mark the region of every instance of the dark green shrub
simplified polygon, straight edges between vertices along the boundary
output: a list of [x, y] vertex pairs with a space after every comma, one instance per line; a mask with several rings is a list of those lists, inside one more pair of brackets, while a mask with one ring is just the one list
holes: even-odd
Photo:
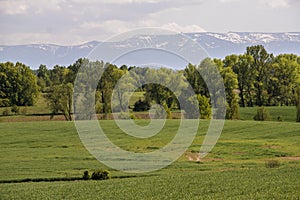
[[91, 178], [93, 180], [105, 180], [110, 178], [110, 174], [109, 171], [105, 170], [98, 170], [100, 171], [93, 172]]
[[142, 101], [140, 98], [137, 102], [135, 102], [133, 110], [134, 112], [145, 111], [149, 110], [150, 108], [150, 104], [149, 102], [145, 100], [146, 101]]
[[254, 120], [259, 121], [270, 121], [271, 119], [271, 117], [268, 111], [263, 107], [258, 107], [257, 109], [257, 113], [254, 117]]
[[83, 178], [83, 180], [89, 180], [90, 178], [89, 172], [88, 171], [84, 171]]
[[277, 121], [282, 122], [283, 121], [283, 117], [282, 116], [278, 116], [277, 119]]
[[266, 168], [275, 168], [280, 166], [280, 162], [277, 160], [267, 160], [265, 163]]
[[11, 109], [11, 113], [12, 112], [16, 114], [19, 114], [20, 109], [19, 108], [17, 105], [13, 105]]

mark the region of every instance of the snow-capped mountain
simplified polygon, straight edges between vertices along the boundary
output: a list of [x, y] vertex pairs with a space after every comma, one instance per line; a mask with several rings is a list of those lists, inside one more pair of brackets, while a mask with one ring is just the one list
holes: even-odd
[[[289, 53], [300, 55], [300, 32], [280, 33], [262, 33], [240, 32], [218, 33], [203, 32], [199, 33], [186, 33], [187, 38], [179, 38], [174, 35], [137, 35], [122, 41], [114, 42], [102, 42], [94, 41], [80, 45], [72, 46], [64, 46], [48, 44], [37, 44], [8, 46], [0, 45], [0, 62], [4, 62], [8, 61], [15, 62], [19, 61], [35, 69], [42, 63], [51, 68], [57, 64], [67, 66], [75, 62], [78, 58], [85, 57], [100, 44], [106, 50], [102, 52], [104, 56], [108, 52], [112, 51], [116, 52], [136, 47], [148, 47], [162, 49], [176, 49], [177, 52], [183, 52], [197, 55], [189, 49], [185, 49], [187, 43], [191, 41], [191, 40], [197, 42], [202, 48], [206, 50], [209, 56], [213, 58], [223, 58], [227, 55], [234, 54], [241, 54], [245, 52], [247, 46], [262, 44], [269, 52], [274, 54]], [[136, 62], [129, 62], [136, 58], [130, 57], [126, 59], [120, 60], [125, 64], [130, 65]], [[168, 59], [168, 55], [163, 55], [164, 59]], [[146, 57], [139, 56], [139, 59], [146, 59]], [[102, 58], [105, 60], [105, 56]]]
[[67, 66], [73, 63], [79, 58], [84, 57], [95, 47], [100, 43], [96, 41], [91, 42], [80, 45], [72, 46], [64, 46], [49, 44], [31, 44], [27, 45], [5, 46], [0, 46], [0, 62], [7, 62], [5, 61], [15, 62], [19, 61], [29, 66], [34, 69], [38, 68], [40, 64], [45, 64], [46, 66], [51, 68], [56, 65], [62, 65]]

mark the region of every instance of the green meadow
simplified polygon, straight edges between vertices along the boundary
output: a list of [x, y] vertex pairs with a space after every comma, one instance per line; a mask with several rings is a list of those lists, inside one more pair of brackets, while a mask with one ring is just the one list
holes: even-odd
[[[261, 122], [245, 120], [233, 121], [226, 121], [222, 134], [212, 152], [202, 159], [197, 160], [198, 153], [209, 124], [209, 120], [202, 120], [193, 143], [185, 153], [176, 161], [170, 165], [158, 171], [141, 174], [132, 174], [118, 171], [111, 169], [94, 159], [84, 147], [81, 142], [73, 122], [55, 121], [0, 123], [1, 134], [0, 139], [0, 199], [296, 199], [300, 197], [300, 134], [300, 124], [292, 122]], [[162, 130], [156, 135], [147, 139], [137, 139], [123, 133], [112, 120], [98, 121], [107, 136], [113, 143], [126, 150], [137, 152], [145, 152], [154, 151], [170, 142], [177, 132], [181, 120], [168, 120]], [[111, 173], [111, 179], [100, 181], [83, 181], [21, 182], [26, 179], [73, 178], [80, 178], [85, 170], [93, 171], [98, 169], [108, 169]], [[276, 161], [277, 165], [273, 168], [266, 167], [267, 162]], [[148, 120], [136, 120], [137, 124], [144, 125], [149, 124]], [[20, 182], [22, 183], [6, 183], [10, 181]]]

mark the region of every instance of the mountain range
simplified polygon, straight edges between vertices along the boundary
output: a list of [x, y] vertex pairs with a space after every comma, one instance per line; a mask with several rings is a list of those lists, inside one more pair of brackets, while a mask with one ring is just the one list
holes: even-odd
[[[0, 62], [4, 62], [8, 61], [15, 62], [19, 61], [29, 66], [33, 69], [37, 69], [40, 64], [45, 64], [49, 69], [56, 65], [62, 65], [67, 66], [75, 62], [78, 58], [87, 57], [97, 46], [101, 45], [106, 49], [110, 50], [121, 49], [126, 49], [137, 46], [142, 42], [152, 47], [161, 48], [167, 47], [169, 48], [182, 47], [184, 41], [164, 35], [140, 35], [125, 39], [124, 41], [110, 42], [105, 42], [93, 41], [79, 45], [67, 46], [48, 44], [39, 44], [17, 45], [7, 46], [9, 45], [0, 45]], [[206, 32], [201, 32], [199, 33], [185, 33], [184, 35], [200, 45], [207, 53], [211, 58], [223, 58], [228, 55], [233, 54], [242, 54], [246, 51], [246, 47], [260, 44], [264, 46], [269, 53], [273, 53], [275, 55], [286, 53], [291, 53], [300, 55], [300, 32], [276, 33], [239, 32], [218, 33]], [[126, 60], [122, 60], [123, 64], [131, 65], [133, 57]]]

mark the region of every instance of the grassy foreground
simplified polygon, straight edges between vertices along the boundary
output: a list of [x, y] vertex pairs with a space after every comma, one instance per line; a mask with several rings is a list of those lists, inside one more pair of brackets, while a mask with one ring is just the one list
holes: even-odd
[[[208, 125], [209, 121], [201, 121], [198, 133], [192, 145], [178, 160], [171, 165], [159, 171], [140, 175], [132, 178], [114, 179], [103, 181], [50, 182], [30, 183], [20, 183], [0, 184], [0, 199], [203, 199], [274, 199], [296, 199], [300, 197], [300, 130], [300, 124], [287, 122], [227, 121], [222, 134], [217, 144], [211, 153], [199, 162], [196, 158]], [[0, 137], [0, 180], [17, 180], [31, 178], [81, 177], [84, 170], [109, 169], [95, 160], [83, 146], [78, 136], [73, 122], [53, 122], [0, 123], [1, 132]], [[176, 133], [180, 120], [169, 120], [162, 131], [155, 136], [148, 139], [135, 139], [123, 133], [113, 121], [100, 121], [101, 126], [109, 138], [117, 145], [124, 149], [136, 152], [148, 152], [160, 148], [169, 142]], [[265, 162], [269, 160], [277, 160], [281, 165], [277, 168], [270, 169], [265, 167]], [[113, 177], [132, 175], [110, 169]], [[145, 120], [138, 120], [137, 123], [145, 125], [149, 122]]]
[[5, 199], [100, 199], [246, 199], [298, 199], [300, 195], [299, 189], [300, 185], [299, 177], [300, 175], [300, 170], [294, 169], [281, 169], [261, 170], [246, 170], [215, 172], [203, 172], [195, 171], [191, 172], [183, 171], [179, 171], [176, 173], [167, 173], [155, 176], [121, 179], [113, 179], [102, 181], [80, 181], [72, 182], [32, 183], [6, 184], [0, 185], [0, 198]]

